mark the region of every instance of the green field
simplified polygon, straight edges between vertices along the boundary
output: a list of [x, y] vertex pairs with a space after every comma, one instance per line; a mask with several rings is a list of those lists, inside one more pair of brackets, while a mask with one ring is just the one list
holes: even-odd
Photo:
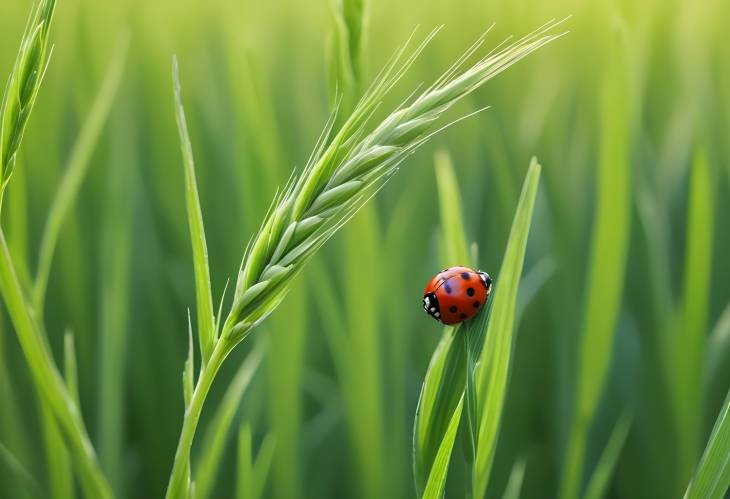
[[[15, 498], [425, 498], [724, 498], [730, 483], [730, 80], [729, 3], [718, 0], [555, 1], [317, 0], [290, 1], [55, 0], [12, 0], [3, 0], [0, 10], [0, 80], [9, 82], [0, 112], [0, 292], [0, 497]], [[458, 264], [483, 269], [495, 279], [490, 308], [458, 328], [445, 328], [422, 312], [422, 286], [441, 269]]]

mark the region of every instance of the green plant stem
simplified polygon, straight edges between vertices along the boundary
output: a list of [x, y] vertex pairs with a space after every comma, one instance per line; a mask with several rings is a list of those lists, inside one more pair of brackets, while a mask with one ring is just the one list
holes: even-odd
[[73, 457], [84, 492], [89, 497], [96, 499], [109, 499], [113, 497], [110, 487], [98, 464], [94, 449], [90, 441], [78, 408], [66, 389], [64, 381], [56, 367], [49, 349], [43, 338], [45, 337], [34, 318], [34, 312], [25, 298], [9, 252], [4, 233], [0, 227], [0, 288], [17, 335], [37, 388], [57, 419], [66, 439], [68, 447]]
[[190, 452], [204, 403], [219, 369], [232, 347], [224, 338], [217, 342], [208, 362], [202, 369], [189, 405], [186, 410], [183, 423], [165, 498], [167, 499], [183, 497], [186, 473], [190, 459]]

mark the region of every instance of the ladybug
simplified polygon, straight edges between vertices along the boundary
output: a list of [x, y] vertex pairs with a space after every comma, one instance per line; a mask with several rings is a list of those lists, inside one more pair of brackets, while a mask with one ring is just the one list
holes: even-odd
[[423, 306], [425, 311], [436, 320], [447, 325], [457, 324], [476, 315], [488, 300], [492, 287], [492, 280], [487, 273], [465, 267], [458, 266], [444, 269], [433, 277], [426, 285], [423, 296]]

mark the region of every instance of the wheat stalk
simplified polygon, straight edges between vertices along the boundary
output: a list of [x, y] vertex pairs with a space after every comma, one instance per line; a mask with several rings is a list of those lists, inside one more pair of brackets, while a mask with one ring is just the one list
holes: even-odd
[[514, 43], [492, 52], [464, 71], [460, 72], [461, 64], [483, 44], [484, 35], [436, 82], [411, 102], [404, 103], [365, 136], [364, 130], [368, 120], [384, 95], [398, 81], [438, 30], [433, 30], [406, 60], [402, 60], [404, 49], [399, 51], [363, 98], [337, 135], [326, 145], [336, 116], [331, 117], [313, 155], [301, 175], [292, 179], [276, 198], [264, 222], [247, 249], [238, 277], [233, 307], [224, 325], [221, 338], [236, 343], [274, 310], [286, 294], [292, 276], [299, 272], [306, 262], [397, 170], [400, 163], [442, 128], [433, 131], [434, 125], [443, 113], [494, 76], [522, 58], [560, 36], [548, 33], [558, 23], [550, 22], [537, 31]]
[[[486, 34], [482, 35], [432, 86], [406, 101], [375, 127], [368, 127], [370, 119], [386, 94], [392, 89], [441, 28], [435, 29], [406, 57], [408, 42], [394, 55], [336, 134], [332, 131], [337, 120], [337, 105], [318, 141], [312, 154], [301, 173], [293, 176], [276, 196], [260, 228], [247, 247], [239, 270], [232, 307], [221, 328], [217, 319], [212, 337], [213, 348], [209, 355], [204, 352], [204, 363], [195, 387], [186, 404], [186, 412], [167, 491], [167, 498], [183, 497], [191, 487], [187, 473], [191, 447], [203, 405], [217, 372], [228, 353], [283, 302], [294, 277], [321, 246], [365, 204], [394, 174], [403, 160], [445, 127], [435, 129], [436, 121], [456, 103], [512, 64], [562, 35], [550, 33], [560, 23], [550, 21], [536, 31], [513, 43], [505, 42], [464, 70], [465, 63], [483, 44]], [[174, 73], [177, 104], [177, 115], [184, 151], [188, 151], [189, 144], [176, 67]], [[192, 154], [184, 157], [192, 172]]]
[[55, 8], [55, 0], [43, 0], [38, 5], [30, 17], [24, 33], [19, 51], [5, 90], [0, 108], [0, 203], [2, 198], [2, 194], [13, 171], [17, 151], [40, 88], [52, 50], [49, 46], [49, 31]]

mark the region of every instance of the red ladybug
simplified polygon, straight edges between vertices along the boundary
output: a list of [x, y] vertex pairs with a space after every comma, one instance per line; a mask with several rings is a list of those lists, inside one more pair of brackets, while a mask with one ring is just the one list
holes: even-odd
[[451, 267], [441, 271], [428, 282], [424, 290], [423, 301], [424, 310], [431, 316], [444, 324], [451, 325], [459, 323], [476, 315], [488, 300], [492, 285], [492, 280], [487, 273], [465, 267]]

